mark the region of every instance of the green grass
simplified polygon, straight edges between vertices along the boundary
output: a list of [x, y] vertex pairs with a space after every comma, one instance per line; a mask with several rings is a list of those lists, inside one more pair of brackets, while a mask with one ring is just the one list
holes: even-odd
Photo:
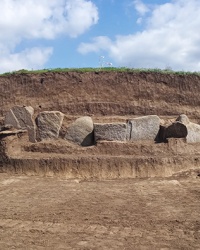
[[113, 67], [103, 67], [101, 68], [58, 68], [50, 69], [32, 70], [28, 70], [22, 69], [17, 71], [2, 73], [4, 74], [0, 74], [0, 76], [12, 75], [25, 74], [39, 74], [51, 72], [57, 72], [61, 73], [66, 72], [78, 72], [82, 73], [89, 72], [119, 72], [138, 73], [156, 73], [167, 74], [186, 75], [200, 75], [200, 72], [178, 71], [174, 71], [170, 69], [159, 69], [157, 68], [153, 69], [139, 68], [141, 69], [133, 68], [129, 68], [123, 67], [119, 68]]

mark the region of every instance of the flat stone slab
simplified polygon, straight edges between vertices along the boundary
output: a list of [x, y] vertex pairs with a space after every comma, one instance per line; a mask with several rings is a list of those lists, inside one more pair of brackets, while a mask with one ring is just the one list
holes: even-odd
[[56, 139], [59, 137], [59, 133], [62, 123], [64, 116], [64, 114], [58, 111], [46, 111], [39, 113], [36, 119], [37, 129], [37, 137], [38, 141], [47, 140]]
[[94, 131], [95, 141], [103, 140], [110, 141], [126, 141], [127, 125], [126, 123], [95, 123], [94, 126]]
[[91, 117], [86, 116], [84, 117], [80, 117], [67, 128], [66, 133], [64, 139], [67, 140], [71, 141], [79, 145], [84, 146], [89, 146], [94, 145], [94, 128], [93, 121]]
[[14, 113], [12, 109], [11, 109], [6, 113], [5, 117], [5, 121], [4, 119], [5, 126], [7, 126], [12, 125], [14, 128], [19, 129], [21, 128], [20, 124]]
[[149, 115], [151, 116], [145, 116], [132, 119], [127, 121], [128, 125], [127, 132], [127, 140], [133, 141], [146, 140], [155, 140], [158, 134], [160, 127], [160, 119], [158, 116], [154, 115]]
[[12, 125], [14, 128], [19, 129], [27, 129], [28, 131], [29, 139], [31, 142], [35, 142], [36, 140], [36, 127], [35, 123], [33, 119], [34, 110], [32, 107], [28, 106], [15, 106], [9, 110], [6, 114], [4, 124], [5, 122], [5, 126]]

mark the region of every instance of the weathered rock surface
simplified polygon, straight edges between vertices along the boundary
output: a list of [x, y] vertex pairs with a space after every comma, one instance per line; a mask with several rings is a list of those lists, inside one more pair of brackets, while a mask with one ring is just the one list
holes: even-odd
[[4, 122], [6, 126], [9, 125], [11, 125], [15, 128], [19, 129], [21, 128], [19, 122], [16, 117], [12, 109], [11, 109], [6, 113], [5, 117], [5, 121]]
[[127, 124], [125, 123], [95, 123], [94, 125], [94, 129], [95, 141], [101, 140], [112, 141], [126, 141]]
[[188, 117], [184, 114], [182, 114], [175, 120], [179, 121], [186, 126], [187, 130], [187, 134], [186, 141], [189, 143], [193, 143], [200, 142], [200, 125], [195, 123], [190, 122]]
[[71, 126], [71, 125], [77, 118], [78, 117], [74, 117], [70, 116], [70, 117], [64, 114], [64, 116], [61, 127], [59, 133], [59, 137], [63, 139], [64, 139], [64, 138], [66, 134], [67, 129]]
[[180, 122], [181, 122], [181, 123], [186, 125], [190, 123], [190, 121], [188, 117], [184, 114], [182, 114], [175, 120]]
[[162, 126], [160, 127], [159, 138], [160, 141], [164, 141], [169, 138], [186, 138], [186, 137], [188, 133], [186, 125], [185, 125], [180, 122], [175, 122], [171, 124], [165, 127], [166, 126]]
[[46, 140], [56, 139], [59, 137], [59, 133], [62, 123], [64, 116], [64, 114], [58, 111], [46, 111], [39, 113], [36, 119], [37, 129], [37, 138], [39, 141]]
[[198, 124], [197, 124], [190, 122], [190, 123], [186, 125], [188, 133], [186, 139], [187, 142], [189, 143], [193, 143], [200, 142], [200, 125]]
[[145, 140], [155, 140], [158, 134], [160, 127], [160, 119], [158, 116], [154, 115], [148, 115], [150, 116], [145, 116], [128, 120], [127, 139], [128, 140], [132, 141]]
[[5, 126], [12, 125], [14, 128], [19, 129], [27, 129], [28, 131], [29, 139], [31, 142], [35, 142], [36, 140], [36, 128], [35, 123], [33, 119], [34, 110], [33, 108], [29, 106], [30, 107], [23, 106], [25, 107], [18, 106], [16, 106], [12, 108], [6, 113], [5, 120]]
[[86, 116], [84, 117], [80, 117], [67, 128], [66, 133], [64, 139], [67, 140], [71, 141], [79, 145], [84, 146], [89, 146], [94, 145], [94, 128], [93, 121], [91, 118], [91, 117]]

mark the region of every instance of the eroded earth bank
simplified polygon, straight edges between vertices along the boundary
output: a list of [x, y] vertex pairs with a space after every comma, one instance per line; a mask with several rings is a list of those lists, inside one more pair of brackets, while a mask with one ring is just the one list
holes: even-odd
[[193, 74], [184, 75], [162, 73], [110, 72], [64, 72], [36, 74], [13, 74], [0, 77], [1, 109], [1, 157], [0, 162], [2, 172], [11, 172], [51, 176], [60, 175], [69, 178], [99, 178], [97, 179], [171, 176], [174, 173], [184, 170], [199, 168], [200, 124], [199, 126], [200, 111], [199, 104], [200, 76]]

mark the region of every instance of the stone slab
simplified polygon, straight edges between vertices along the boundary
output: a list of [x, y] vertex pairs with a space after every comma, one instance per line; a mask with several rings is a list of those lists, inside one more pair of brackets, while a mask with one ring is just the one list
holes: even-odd
[[5, 125], [12, 125], [14, 128], [19, 129], [27, 129], [28, 131], [29, 140], [32, 142], [35, 142], [36, 140], [36, 127], [35, 122], [33, 119], [34, 110], [32, 107], [28, 106], [14, 106], [6, 113], [5, 120]]
[[158, 116], [154, 115], [148, 115], [150, 116], [145, 116], [132, 119], [127, 121], [128, 125], [127, 132], [127, 140], [133, 141], [146, 140], [155, 140], [158, 134], [160, 127], [160, 119]]
[[37, 132], [37, 140], [40, 141], [47, 140], [56, 139], [59, 137], [59, 133], [62, 123], [64, 116], [64, 114], [58, 111], [45, 111], [40, 113], [39, 113], [37, 117], [36, 116]]
[[103, 140], [108, 141], [126, 141], [127, 125], [126, 123], [95, 123], [94, 125], [94, 129], [95, 141]]
[[200, 125], [198, 124], [196, 124], [191, 122], [185, 126], [187, 126], [187, 128], [188, 134], [186, 138], [186, 141], [189, 143], [195, 143], [200, 142]]

